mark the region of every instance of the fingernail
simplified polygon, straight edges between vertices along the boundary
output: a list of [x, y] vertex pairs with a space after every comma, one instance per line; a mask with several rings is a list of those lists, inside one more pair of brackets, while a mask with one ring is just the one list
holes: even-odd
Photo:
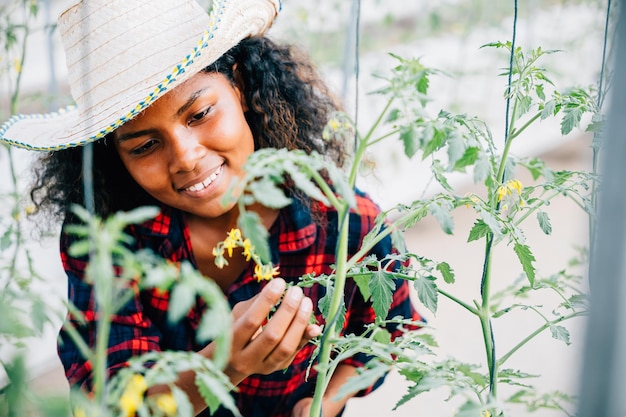
[[302, 290], [300, 287], [294, 286], [289, 289], [287, 293], [286, 297], [292, 300], [299, 301], [302, 299]]
[[269, 291], [276, 294], [281, 293], [284, 289], [285, 284], [284, 280], [280, 279], [272, 279], [267, 285]]

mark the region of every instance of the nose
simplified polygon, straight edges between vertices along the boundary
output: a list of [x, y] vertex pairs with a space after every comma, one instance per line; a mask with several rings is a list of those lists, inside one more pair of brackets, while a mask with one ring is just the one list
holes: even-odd
[[186, 130], [183, 130], [176, 132], [170, 136], [170, 173], [175, 174], [182, 172], [189, 172], [194, 170], [198, 163], [206, 154], [206, 149], [197, 137]]

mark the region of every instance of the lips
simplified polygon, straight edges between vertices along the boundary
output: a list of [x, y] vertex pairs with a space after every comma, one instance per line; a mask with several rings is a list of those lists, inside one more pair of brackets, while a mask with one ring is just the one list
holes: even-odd
[[223, 164], [220, 167], [205, 179], [202, 181], [192, 185], [189, 187], [183, 188], [182, 191], [191, 192], [198, 192], [210, 186], [221, 174], [223, 170]]

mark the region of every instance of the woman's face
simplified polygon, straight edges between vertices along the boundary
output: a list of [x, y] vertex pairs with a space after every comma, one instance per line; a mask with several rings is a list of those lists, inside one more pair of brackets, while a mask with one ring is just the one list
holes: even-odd
[[243, 165], [254, 150], [253, 136], [244, 116], [245, 106], [243, 95], [224, 75], [216, 73], [199, 73], [159, 99], [137, 117], [123, 125], [115, 131], [115, 145], [122, 161], [135, 181], [152, 196], [164, 204], [180, 209], [192, 216], [204, 218], [216, 218], [232, 210], [234, 202], [224, 208], [221, 199], [235, 177], [240, 177], [244, 174]]

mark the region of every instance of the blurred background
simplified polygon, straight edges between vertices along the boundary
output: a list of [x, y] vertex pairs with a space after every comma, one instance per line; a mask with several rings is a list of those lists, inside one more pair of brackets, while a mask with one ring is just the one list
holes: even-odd
[[[297, 44], [310, 54], [333, 90], [342, 98], [347, 112], [364, 132], [383, 107], [378, 96], [370, 94], [383, 84], [376, 74], [387, 74], [396, 63], [389, 54], [420, 58], [423, 64], [446, 73], [431, 78], [429, 107], [435, 115], [442, 109], [478, 117], [488, 124], [498, 147], [503, 145], [505, 114], [504, 90], [507, 78], [498, 75], [509, 65], [506, 51], [482, 47], [486, 43], [511, 40], [513, 24], [513, 1], [463, 0], [283, 0], [283, 11], [268, 35], [278, 40]], [[544, 58], [540, 65], [550, 70], [557, 88], [563, 90], [571, 86], [593, 87], [599, 82], [607, 5], [605, 0], [528, 0], [520, 2], [516, 44], [526, 50], [538, 47], [561, 50]], [[10, 97], [19, 65], [22, 88], [19, 113], [46, 112], [70, 103], [65, 82], [64, 56], [54, 25], [58, 13], [69, 4], [66, 0], [42, 0], [28, 42], [24, 64], [17, 62], [10, 51], [0, 51], [0, 120], [10, 117]], [[20, 344], [0, 339], [0, 360], [7, 362], [18, 349], [25, 349], [34, 391], [67, 393], [67, 387], [56, 353], [55, 341], [59, 326], [66, 286], [57, 251], [58, 224], [52, 224], [46, 237], [30, 239], [27, 246], [35, 255], [32, 264], [42, 277], [31, 288], [41, 296], [53, 325], [46, 326], [42, 336], [23, 339]], [[419, 155], [410, 160], [404, 157], [400, 143], [388, 142], [370, 152], [358, 184], [385, 209], [435, 193], [428, 165], [420, 160]], [[466, 300], [478, 296], [483, 245], [465, 243], [474, 219], [469, 211], [455, 210], [455, 235], [445, 235], [434, 220], [423, 220], [405, 236], [410, 251], [451, 264], [457, 275], [456, 292], [466, 294]], [[571, 346], [544, 334], [510, 360], [509, 367], [543, 375], [532, 383], [549, 390], [557, 389], [574, 394], [578, 388], [583, 322], [570, 323]], [[573, 204], [565, 202], [548, 207], [554, 232], [548, 237], [538, 228], [526, 231], [529, 245], [535, 254], [538, 274], [549, 275], [565, 267], [588, 243], [588, 223], [586, 214]], [[539, 155], [554, 169], [591, 169], [591, 136], [578, 129], [563, 138], [556, 119], [535, 125], [513, 148], [515, 155]], [[401, 377], [392, 373], [382, 388], [366, 398], [351, 400], [346, 413], [348, 417], [381, 415], [385, 416], [452, 415], [460, 403], [447, 400], [448, 390], [434, 390], [390, 412], [407, 388]], [[421, 309], [436, 333], [441, 353], [479, 364], [485, 361], [478, 321], [470, 321], [459, 308], [442, 300], [436, 317]], [[519, 277], [522, 271], [512, 251], [502, 248], [502, 254], [497, 254], [493, 271], [495, 286], [503, 288]], [[524, 329], [531, 331], [540, 324], [511, 315], [495, 326], [503, 346], [513, 346]], [[21, 19], [23, 1], [0, 0], [0, 36], [8, 36], [9, 21]], [[32, 153], [13, 149], [19, 187], [23, 195], [32, 177], [29, 169]], [[0, 147], [0, 194], [10, 193], [8, 151]], [[475, 187], [469, 177], [460, 174], [452, 180], [461, 196]], [[15, 214], [0, 206], [0, 222]], [[2, 261], [17, 255], [5, 250], [0, 255]], [[585, 263], [574, 269], [585, 276]], [[26, 213], [29, 202], [23, 200], [19, 205]], [[5, 377], [0, 366], [0, 387]], [[541, 416], [562, 415], [541, 412]], [[25, 301], [25, 310], [34, 308]]]

